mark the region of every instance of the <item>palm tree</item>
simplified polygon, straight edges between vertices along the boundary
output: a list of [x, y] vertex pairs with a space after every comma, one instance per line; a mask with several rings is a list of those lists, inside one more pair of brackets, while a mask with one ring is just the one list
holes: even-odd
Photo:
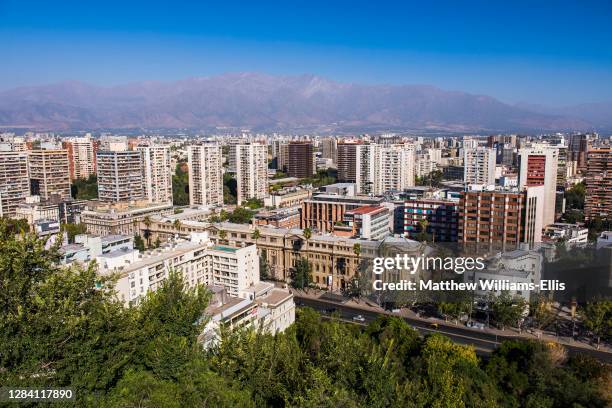
[[152, 223], [152, 222], [149, 216], [145, 216], [143, 220], [143, 222], [146, 228], [145, 227], [144, 235], [147, 241], [147, 245], [148, 247], [152, 244], [150, 244], [151, 234], [150, 227]]
[[258, 229], [256, 229], [252, 232], [251, 237], [251, 238], [255, 240], [256, 244], [258, 243], [258, 240], [261, 236], [260, 230]]
[[312, 236], [312, 230], [310, 228], [306, 227], [303, 231], [303, 235], [307, 243]]
[[227, 236], [227, 232], [224, 230], [219, 230], [219, 234], [218, 234], [221, 241], [225, 241], [225, 239]]
[[[312, 231], [309, 227], [305, 227], [303, 231], [303, 235], [305, 239], [306, 243], [306, 247], [308, 247], [308, 242], [309, 240], [312, 236]], [[307, 263], [308, 261], [308, 260], [305, 256], [303, 259], [305, 259]], [[304, 289], [307, 290], [307, 288]]]
[[180, 229], [182, 225], [181, 221], [178, 219], [176, 219], [173, 223], [173, 227], [178, 231], [180, 231]]

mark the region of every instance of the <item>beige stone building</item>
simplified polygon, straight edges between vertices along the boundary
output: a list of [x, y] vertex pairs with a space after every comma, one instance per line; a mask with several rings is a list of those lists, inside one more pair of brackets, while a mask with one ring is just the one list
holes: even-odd
[[[239, 247], [256, 244], [260, 253], [264, 256], [270, 268], [270, 274], [276, 279], [289, 281], [292, 269], [301, 257], [305, 257], [311, 263], [313, 284], [333, 290], [341, 289], [354, 277], [357, 269], [362, 261], [374, 257], [382, 241], [371, 241], [314, 234], [308, 240], [303, 234], [303, 230], [261, 226], [255, 227], [247, 224], [219, 223], [214, 224], [197, 221], [184, 221], [179, 224], [166, 217], [152, 217], [148, 230], [153, 241], [159, 237], [162, 242], [173, 237], [177, 234], [186, 237], [192, 232], [207, 231], [212, 241], [218, 244]], [[355, 244], [359, 244], [361, 249], [360, 254], [356, 255]], [[259, 232], [259, 238], [255, 239], [253, 234], [256, 228]]]

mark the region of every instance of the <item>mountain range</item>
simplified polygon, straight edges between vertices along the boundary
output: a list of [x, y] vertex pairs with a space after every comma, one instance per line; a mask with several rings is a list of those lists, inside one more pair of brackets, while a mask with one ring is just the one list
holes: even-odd
[[76, 81], [68, 81], [50, 85], [21, 87], [0, 92], [0, 127], [24, 127], [55, 130], [142, 128], [183, 128], [198, 129], [221, 128], [246, 128], [257, 131], [322, 131], [353, 132], [379, 130], [402, 131], [466, 132], [582, 130], [612, 129], [612, 104], [591, 104], [558, 109], [526, 104], [510, 105], [489, 96], [442, 90], [436, 87], [419, 85], [372, 85], [340, 83], [313, 75], [289, 76], [275, 76], [253, 73], [232, 73], [218, 76], [186, 79], [172, 82], [148, 81], [110, 87], [96, 86]]

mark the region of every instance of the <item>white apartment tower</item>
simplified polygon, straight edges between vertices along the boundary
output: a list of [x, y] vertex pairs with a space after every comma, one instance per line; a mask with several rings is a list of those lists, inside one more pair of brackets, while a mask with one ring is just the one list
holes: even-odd
[[12, 217], [15, 215], [17, 206], [25, 201], [30, 194], [30, 186], [28, 168], [28, 157], [26, 152], [14, 152], [8, 151], [6, 152], [0, 152], [0, 217]]
[[559, 152], [557, 148], [548, 146], [536, 146], [520, 149], [519, 152], [519, 176], [518, 178], [519, 188], [538, 186], [544, 186], [543, 226], [549, 225], [555, 223], [555, 209], [557, 178], [558, 160]]
[[496, 155], [495, 149], [480, 147], [464, 148], [464, 182], [468, 184], [481, 184], [489, 186], [495, 184], [495, 177]]
[[65, 149], [41, 149], [29, 151], [28, 161], [31, 192], [34, 195], [39, 195], [42, 200], [49, 200], [53, 196], [63, 199], [71, 199], [71, 187], [69, 173], [69, 165], [68, 154]]
[[221, 147], [217, 144], [212, 144], [193, 145], [188, 148], [189, 193], [190, 194], [190, 206], [223, 206], [222, 156]]
[[415, 155], [414, 146], [410, 144], [396, 144], [387, 146], [377, 146], [374, 152], [375, 172], [374, 194], [383, 194], [389, 191], [402, 191], [409, 187], [414, 186], [414, 181]]
[[140, 151], [98, 151], [97, 156], [98, 199], [102, 201], [111, 202], [119, 202], [140, 201], [145, 198], [144, 193], [143, 172], [142, 155]]
[[234, 158], [235, 162], [233, 166], [236, 172], [237, 186], [237, 201], [238, 205], [250, 198], [254, 198], [263, 200], [267, 195], [268, 191], [268, 176], [267, 145], [262, 143], [252, 143], [250, 144], [240, 144], [234, 146], [235, 152]]
[[171, 203], [173, 198], [172, 193], [172, 170], [170, 148], [164, 145], [153, 145], [151, 146], [140, 146], [136, 149], [142, 154], [144, 193], [145, 199], [151, 203]]
[[68, 154], [70, 174], [71, 180], [81, 179], [85, 179], [96, 173], [96, 160], [94, 143], [90, 137], [75, 137], [64, 140], [62, 143], [63, 148], [67, 150]]
[[348, 182], [354, 182], [357, 194], [382, 194], [390, 190], [400, 191], [414, 185], [415, 175], [415, 150], [413, 144], [397, 144], [383, 145], [371, 143], [373, 144], [348, 144], [341, 145], [341, 152], [338, 157], [339, 166], [342, 165], [344, 179]]

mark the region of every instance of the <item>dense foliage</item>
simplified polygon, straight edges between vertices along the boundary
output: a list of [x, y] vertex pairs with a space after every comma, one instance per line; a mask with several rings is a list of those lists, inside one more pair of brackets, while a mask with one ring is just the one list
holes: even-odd
[[97, 175], [91, 175], [86, 179], [80, 179], [74, 180], [71, 186], [71, 194], [73, 198], [87, 200], [92, 199], [96, 199], [98, 195]]
[[111, 282], [96, 275], [93, 268], [58, 268], [54, 249], [46, 250], [43, 242], [31, 235], [16, 236], [2, 223], [0, 232], [0, 385], [73, 387], [77, 395], [77, 406], [108, 407], [239, 407], [262, 406], [336, 407], [472, 407], [604, 407], [607, 403], [605, 392], [610, 390], [610, 368], [586, 357], [567, 359], [561, 348], [534, 342], [507, 342], [487, 361], [479, 359], [472, 348], [457, 345], [439, 334], [422, 338], [400, 318], [381, 318], [365, 328], [323, 318], [310, 309], [300, 309], [296, 323], [284, 333], [275, 336], [251, 331], [225, 333], [219, 347], [203, 351], [196, 339], [202, 327], [201, 317], [208, 300], [205, 290], [187, 290], [178, 275], [172, 274], [161, 288], [151, 294], [137, 307], [123, 307], [108, 289]]
[[179, 206], [189, 205], [189, 179], [187, 166], [187, 162], [178, 162], [176, 168], [175, 173], [172, 178], [173, 198], [173, 204]]

